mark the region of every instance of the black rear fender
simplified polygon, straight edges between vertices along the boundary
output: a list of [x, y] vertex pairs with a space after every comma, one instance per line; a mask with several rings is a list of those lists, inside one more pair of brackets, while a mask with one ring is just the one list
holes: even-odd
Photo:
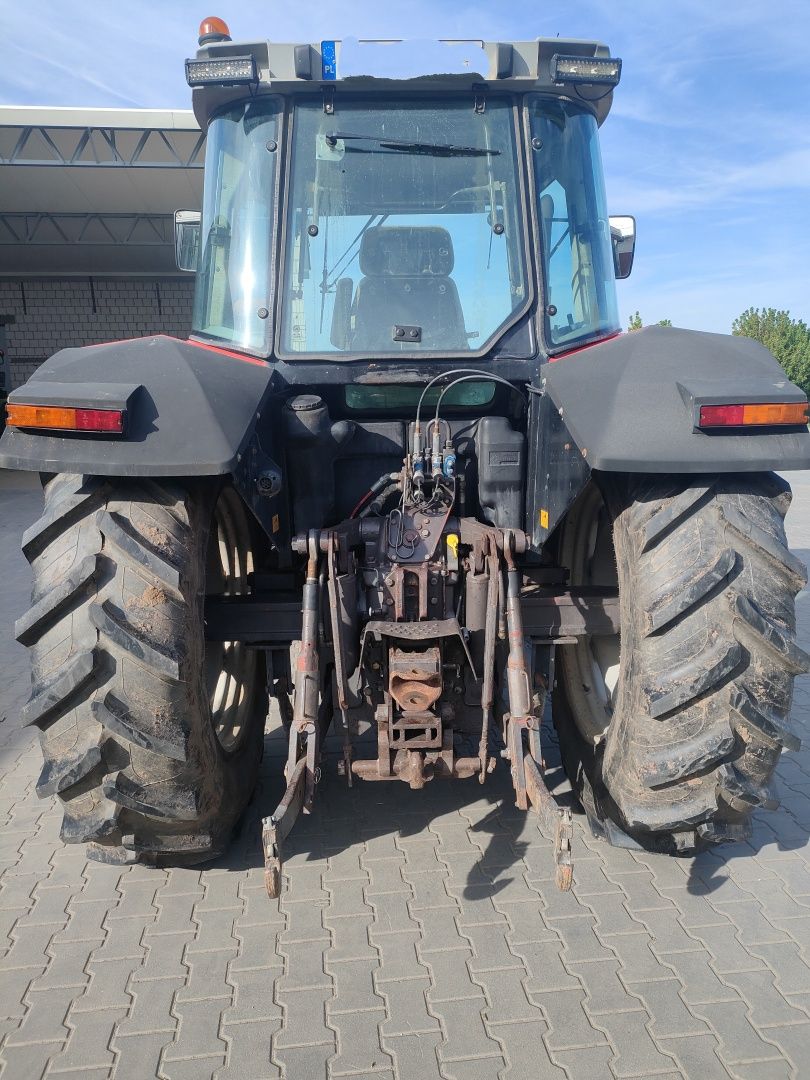
[[790, 381], [768, 350], [752, 339], [655, 326], [621, 336], [543, 366], [540, 391], [532, 396], [531, 445], [538, 448], [528, 477], [527, 526], [536, 547], [544, 543], [588, 481], [592, 471], [606, 473], [705, 474], [796, 470], [810, 468], [810, 432], [806, 426], [708, 432], [697, 429], [700, 405], [721, 403], [804, 402], [807, 395]]
[[[61, 434], [7, 427], [0, 441], [0, 467], [49, 473], [70, 473], [125, 477], [231, 477], [271, 538], [279, 542], [286, 530], [286, 516], [278, 496], [282, 480], [274, 462], [280, 461], [280, 450], [274, 446], [275, 424], [259, 421], [272, 393], [273, 368], [266, 362], [229, 351], [163, 336], [154, 336], [88, 347], [61, 350], [40, 366], [29, 381], [9, 395], [9, 403], [126, 409], [123, 435]], [[277, 482], [263, 484], [261, 495], [256, 485], [261, 473]]]

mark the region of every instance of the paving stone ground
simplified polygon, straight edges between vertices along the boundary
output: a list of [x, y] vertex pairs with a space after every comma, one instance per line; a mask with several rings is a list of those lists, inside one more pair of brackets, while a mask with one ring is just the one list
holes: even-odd
[[[58, 839], [60, 815], [52, 800], [38, 801], [33, 788], [41, 763], [33, 732], [19, 728], [19, 711], [28, 694], [27, 658], [13, 640], [13, 622], [27, 604], [28, 569], [18, 550], [20, 533], [38, 512], [39, 495], [28, 477], [0, 473], [0, 1070], [3, 1080], [31, 1080], [63, 1074], [96, 1080], [207, 1080], [318, 1080], [345, 1076], [395, 1080], [564, 1080], [636, 1077], [766, 1080], [810, 1075], [810, 749], [783, 757], [780, 769], [782, 804], [776, 813], [757, 815], [753, 840], [685, 861], [604, 847], [576, 823], [574, 889], [563, 895], [553, 887], [550, 853], [533, 820], [514, 809], [505, 768], [483, 789], [474, 781], [430, 785], [420, 794], [400, 784], [359, 784], [349, 791], [329, 768], [322, 783], [317, 815], [301, 820], [292, 836], [283, 896], [270, 902], [264, 893], [257, 824], [281, 792], [278, 730], [270, 720], [261, 784], [228, 857], [200, 871], [110, 867], [86, 861], [81, 847], [64, 847]], [[792, 546], [806, 562], [810, 557], [810, 476], [799, 475], [788, 529]], [[795, 713], [801, 727], [810, 719], [810, 679], [797, 683]], [[800, 638], [810, 647], [810, 595], [799, 597]]]

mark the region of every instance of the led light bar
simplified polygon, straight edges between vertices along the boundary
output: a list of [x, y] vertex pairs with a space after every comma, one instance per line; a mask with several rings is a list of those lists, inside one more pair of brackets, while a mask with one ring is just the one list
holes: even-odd
[[621, 59], [574, 56], [555, 54], [551, 61], [551, 77], [555, 83], [571, 83], [598, 84], [614, 86], [618, 84], [620, 79], [622, 63]]
[[14, 427], [27, 428], [121, 434], [124, 428], [124, 410], [118, 410], [64, 407], [60, 406], [25, 405], [8, 403], [6, 406], [7, 424]]
[[187, 84], [192, 87], [214, 84], [223, 85], [232, 85], [253, 83], [258, 82], [255, 57], [251, 55], [235, 56], [218, 59], [202, 60], [188, 59], [185, 62]]
[[792, 403], [764, 403], [742, 404], [704, 405], [700, 406], [699, 428], [787, 425], [806, 425], [808, 421], [808, 402]]

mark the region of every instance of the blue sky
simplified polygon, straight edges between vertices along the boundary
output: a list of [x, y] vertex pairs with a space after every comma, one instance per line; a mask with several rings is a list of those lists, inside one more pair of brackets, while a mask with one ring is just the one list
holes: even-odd
[[634, 213], [638, 226], [637, 255], [632, 277], [618, 286], [623, 322], [638, 308], [647, 323], [667, 316], [678, 326], [728, 332], [733, 318], [749, 306], [775, 306], [810, 321], [810, 90], [808, 52], [810, 5], [806, 0], [669, 0], [614, 0], [475, 2], [444, 0], [310, 2], [294, 5], [275, 3], [215, 3], [210, 9], [182, 0], [112, 4], [75, 0], [3, 4], [3, 61], [0, 70], [0, 103], [68, 106], [189, 107], [182, 60], [195, 52], [198, 21], [210, 13], [228, 20], [234, 38], [310, 41], [331, 37], [477, 37], [503, 40], [561, 36], [601, 39], [624, 61], [622, 81], [601, 138], [611, 213]]

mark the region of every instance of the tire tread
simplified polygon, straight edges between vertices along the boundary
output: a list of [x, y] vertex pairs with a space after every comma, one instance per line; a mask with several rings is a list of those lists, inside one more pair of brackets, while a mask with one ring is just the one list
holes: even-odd
[[45, 511], [24, 535], [22, 547], [34, 573], [32, 605], [16, 624], [18, 639], [32, 651], [32, 693], [23, 710], [23, 723], [38, 727], [45, 761], [36, 786], [40, 797], [58, 796], [63, 806], [62, 839], [68, 843], [87, 843], [90, 858], [122, 865], [135, 862], [191, 864], [223, 851], [234, 823], [251, 794], [258, 768], [264, 720], [261, 669], [257, 664], [256, 709], [248, 721], [249, 737], [238, 754], [224, 755], [216, 740], [207, 707], [202, 650], [202, 599], [207, 533], [217, 494], [215, 487], [143, 480], [112, 480], [59, 474], [45, 482]]
[[580, 755], [601, 819], [611, 818], [643, 846], [683, 854], [748, 834], [750, 813], [778, 806], [772, 778], [781, 751], [801, 746], [789, 720], [794, 676], [810, 670], [810, 656], [796, 644], [795, 596], [808, 580], [804, 565], [788, 550], [782, 521], [790, 503], [790, 489], [779, 476], [755, 475], [682, 479], [679, 490], [671, 478], [628, 477], [624, 491], [611, 504], [622, 616], [622, 664], [613, 718], [596, 753]]

